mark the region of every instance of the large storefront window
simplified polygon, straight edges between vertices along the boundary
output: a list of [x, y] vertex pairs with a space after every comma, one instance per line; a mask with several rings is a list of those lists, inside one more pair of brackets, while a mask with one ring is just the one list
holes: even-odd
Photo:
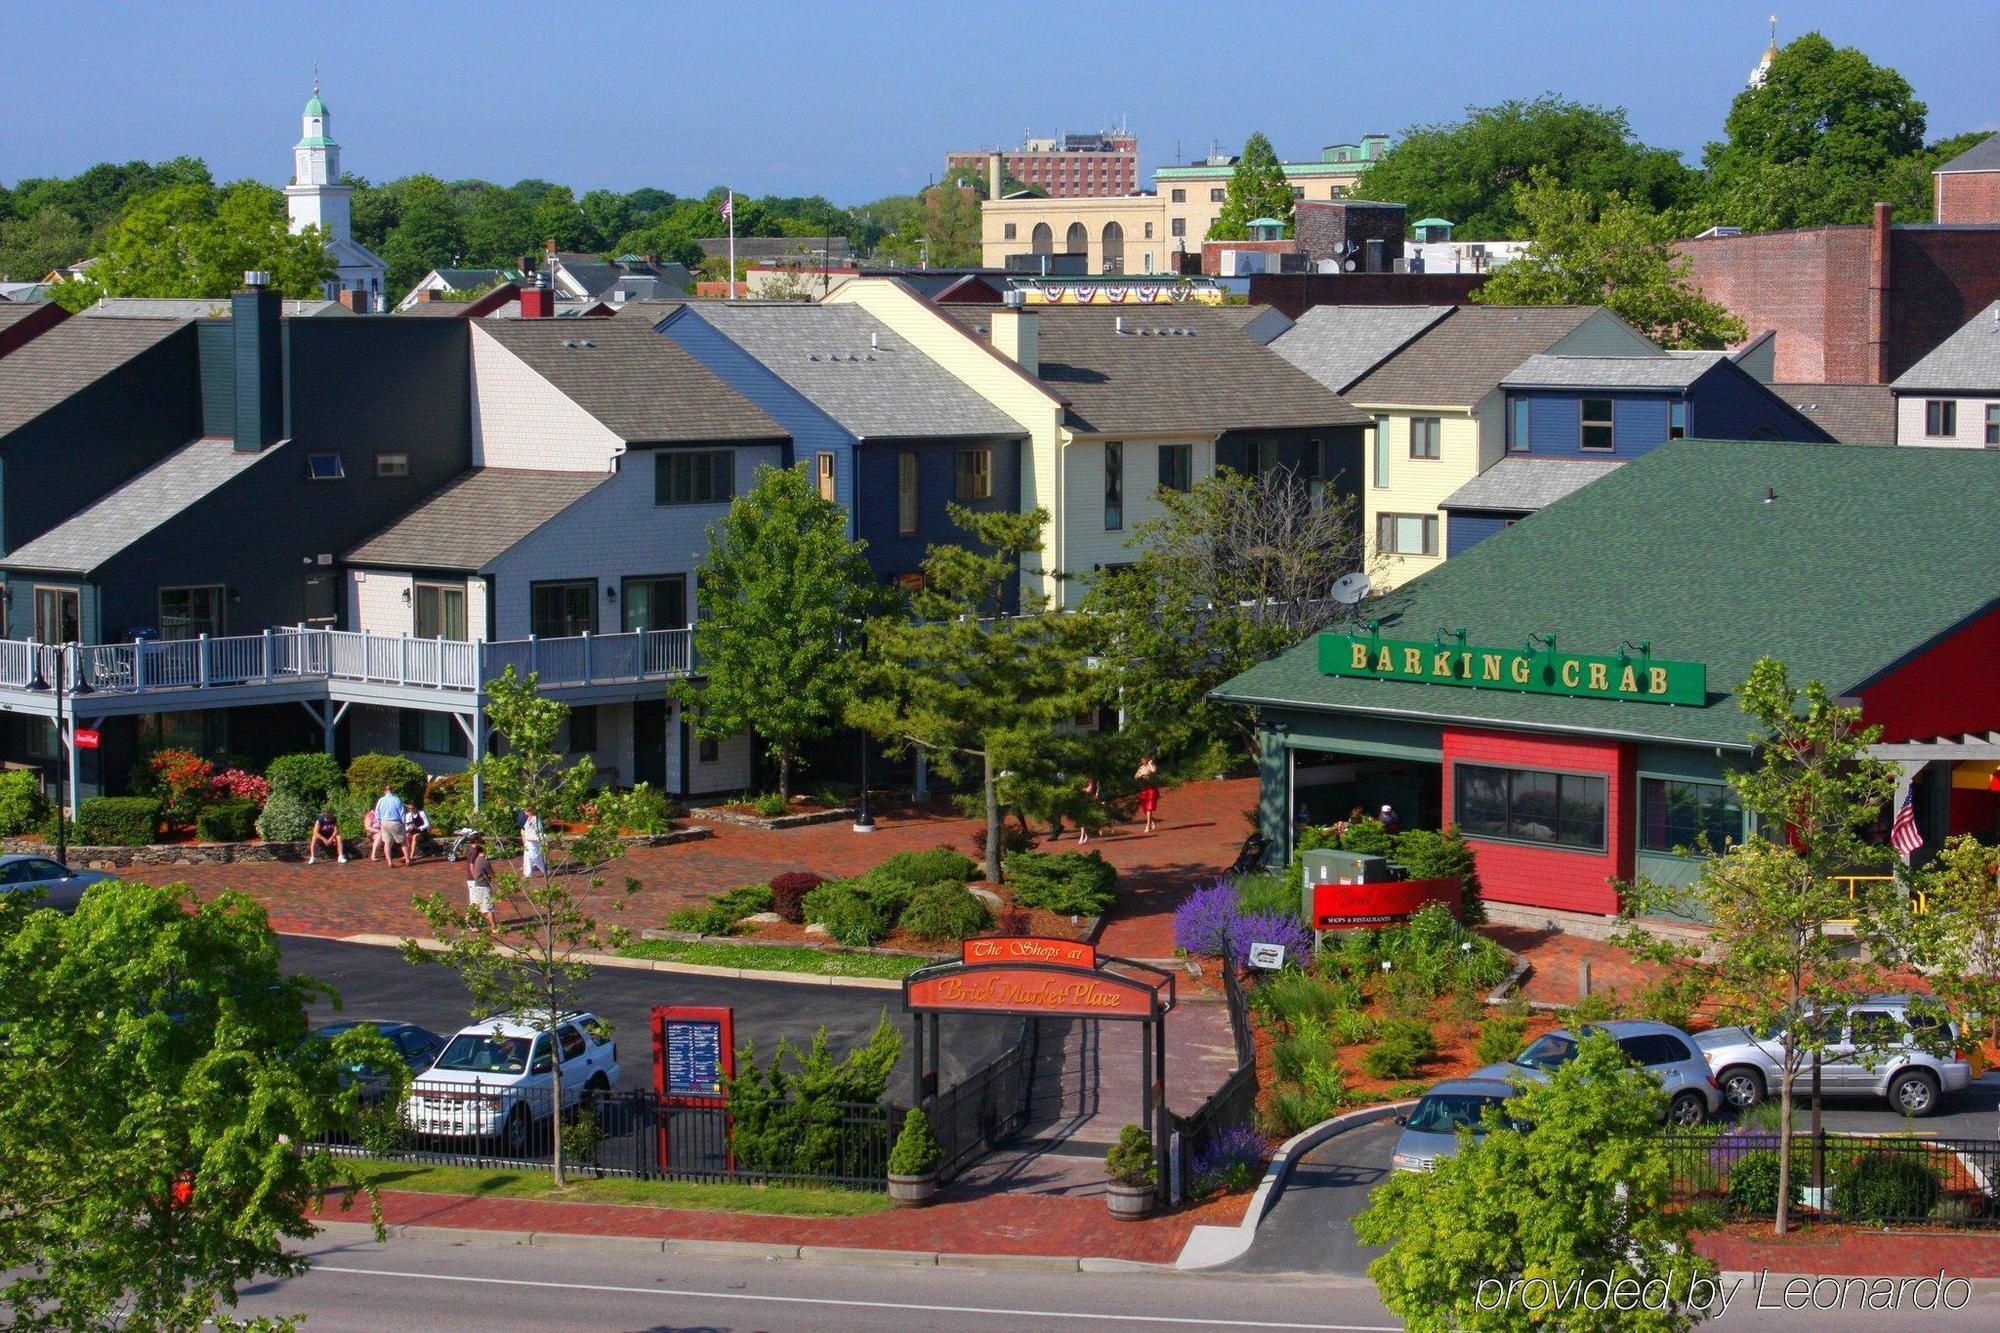
[[1742, 840], [1743, 812], [1737, 793], [1726, 784], [1663, 778], [1642, 778], [1640, 785], [1640, 850], [1648, 852], [1668, 853], [1696, 849], [1703, 834], [1716, 852]]
[[1461, 764], [1454, 765], [1454, 816], [1466, 835], [1598, 850], [1605, 846], [1606, 810], [1606, 781], [1603, 777]]

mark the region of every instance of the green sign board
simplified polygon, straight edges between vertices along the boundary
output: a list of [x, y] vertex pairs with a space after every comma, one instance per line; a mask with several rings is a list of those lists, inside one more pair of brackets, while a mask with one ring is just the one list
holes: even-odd
[[1707, 703], [1706, 668], [1704, 663], [1655, 659], [1647, 653], [1599, 655], [1563, 653], [1550, 648], [1483, 648], [1452, 641], [1423, 642], [1323, 632], [1319, 637], [1319, 663], [1323, 674], [1595, 698], [1701, 706]]

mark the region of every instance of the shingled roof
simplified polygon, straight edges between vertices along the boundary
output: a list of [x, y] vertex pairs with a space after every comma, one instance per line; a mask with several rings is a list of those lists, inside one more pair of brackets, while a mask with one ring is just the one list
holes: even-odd
[[1440, 509], [1532, 513], [1602, 478], [1623, 464], [1623, 459], [1540, 457], [1527, 454], [1505, 457], [1446, 497], [1439, 505]]
[[1599, 306], [1508, 307], [1461, 306], [1345, 390], [1349, 401], [1367, 404], [1472, 408], [1504, 378], [1529, 358], [1548, 349], [1599, 311]]
[[1941, 392], [2000, 393], [2000, 302], [1995, 300], [1895, 380], [1893, 386], [1897, 392]]
[[1933, 174], [1969, 172], [2000, 172], [2000, 134], [1992, 134], [1933, 170]]
[[0, 435], [7, 434], [53, 408], [88, 385], [181, 331], [188, 321], [177, 319], [71, 319], [61, 322], [8, 355], [4, 374], [0, 374]]
[[1769, 389], [1838, 442], [1848, 444], [1891, 446], [1896, 444], [1897, 430], [1894, 391], [1890, 385], [1791, 382], [1768, 384]]
[[1306, 642], [1224, 683], [1213, 695], [1230, 702], [1748, 747], [1750, 728], [1732, 693], [1761, 655], [1785, 660], [1795, 682], [1819, 679], [1836, 695], [1853, 693], [2000, 601], [1988, 548], [1964, 534], [1989, 530], [2000, 501], [2000, 454], [1979, 450], [1886, 449], [1828, 444], [1683, 440], [1664, 445], [1367, 605], [1384, 635], [1428, 639], [1439, 625], [1466, 627], [1472, 645], [1518, 646], [1530, 632], [1557, 635], [1565, 652], [1615, 652], [1622, 643], [1647, 638], [1656, 657], [1706, 662], [1710, 701], [1702, 708], [1325, 676], [1318, 670], [1316, 642]]
[[[1079, 432], [1103, 435], [1183, 432], [1219, 434], [1233, 430], [1303, 428], [1373, 424], [1371, 419], [1239, 329], [1240, 319], [1199, 306], [1138, 306], [1124, 309], [1071, 306], [1039, 306], [1039, 381], [1069, 401], [1069, 425]], [[981, 337], [990, 337], [990, 310], [969, 307], [943, 307]]]
[[1359, 306], [1323, 305], [1306, 309], [1291, 329], [1270, 344], [1275, 352], [1335, 392], [1341, 392], [1426, 330], [1451, 314], [1451, 306]]
[[481, 321], [474, 336], [490, 336], [628, 444], [644, 444], [740, 440], [783, 440], [789, 435], [781, 425], [644, 321], [611, 318], [573, 321], [544, 319]]
[[486, 468], [465, 473], [413, 510], [345, 555], [348, 563], [366, 566], [477, 572], [586, 495], [612, 479], [610, 473]]

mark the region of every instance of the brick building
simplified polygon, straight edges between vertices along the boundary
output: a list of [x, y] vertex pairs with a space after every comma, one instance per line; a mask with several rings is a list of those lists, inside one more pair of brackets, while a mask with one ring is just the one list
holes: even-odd
[[2000, 293], [2000, 222], [1979, 225], [1891, 224], [1889, 206], [1878, 203], [1871, 223], [1748, 234], [1708, 233], [1676, 244], [1691, 259], [1693, 280], [1704, 293], [1742, 319], [1750, 333], [1776, 332], [1775, 380], [1786, 382], [1887, 384], [1916, 363]]
[[1935, 221], [1940, 224], [2000, 224], [2000, 133], [1989, 137], [1933, 171]]
[[[1052, 198], [1098, 198], [1134, 194], [1139, 188], [1137, 136], [1119, 131], [1048, 138], [1028, 138], [1021, 147], [1000, 153], [1008, 172], [1027, 186], [1038, 188]], [[984, 172], [993, 153], [983, 150], [947, 153], [946, 171], [966, 166]]]

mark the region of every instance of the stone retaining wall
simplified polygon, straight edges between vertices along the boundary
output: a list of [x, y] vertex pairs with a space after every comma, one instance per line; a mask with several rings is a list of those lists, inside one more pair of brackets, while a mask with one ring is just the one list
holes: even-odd
[[[248, 843], [188, 843], [139, 846], [96, 846], [72, 845], [67, 848], [68, 862], [72, 869], [112, 870], [129, 866], [182, 866], [305, 861], [308, 846], [307, 842]], [[654, 835], [624, 835], [619, 840], [629, 849], [660, 847], [713, 837], [712, 829], [692, 826]], [[11, 838], [0, 840], [0, 852], [54, 856], [54, 844], [46, 841]]]
[[855, 808], [847, 807], [768, 818], [710, 807], [691, 808], [685, 816], [691, 820], [721, 823], [766, 830], [782, 830], [827, 823], [851, 821], [857, 814]]

